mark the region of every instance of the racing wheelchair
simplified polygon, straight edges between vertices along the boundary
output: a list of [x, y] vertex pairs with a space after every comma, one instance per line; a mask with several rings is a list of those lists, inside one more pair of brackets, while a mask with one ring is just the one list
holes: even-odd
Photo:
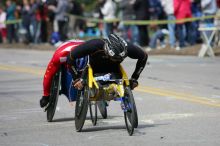
[[[77, 132], [83, 131], [82, 130], [83, 126], [86, 119], [88, 108], [90, 109], [90, 113], [92, 121], [96, 121], [97, 119], [96, 110], [91, 110], [92, 106], [96, 105], [98, 103], [96, 102], [105, 101], [110, 101], [112, 100], [121, 102], [121, 108], [124, 114], [124, 118], [127, 131], [130, 136], [133, 134], [134, 128], [138, 128], [138, 117], [135, 103], [133, 95], [129, 85], [129, 80], [123, 67], [120, 64], [120, 73], [96, 74], [93, 73], [93, 69], [89, 64], [87, 68], [85, 71], [86, 72], [84, 76], [84, 86], [82, 90], [78, 92], [78, 96], [76, 100], [75, 115], [75, 127]], [[100, 104], [101, 107], [105, 107], [105, 105], [104, 104]], [[102, 102], [100, 103], [105, 103], [106, 102]]]
[[[61, 66], [60, 68], [54, 76], [52, 80], [52, 84], [51, 85], [49, 102], [48, 106], [45, 109], [47, 117], [47, 121], [50, 122], [52, 122], [56, 109], [57, 104], [59, 96], [62, 94], [66, 96], [69, 101], [70, 102], [75, 101], [77, 100], [77, 96], [83, 92], [81, 91], [79, 91], [72, 86], [72, 78], [71, 73], [64, 67], [66, 66]], [[97, 108], [98, 106], [99, 111], [100, 111], [103, 118], [107, 118], [107, 111], [106, 104], [103, 102], [105, 101], [100, 101], [94, 104], [90, 103], [90, 108], [91, 118], [93, 125], [95, 125], [97, 120]], [[96, 110], [92, 112], [93, 109], [95, 109]], [[96, 118], [94, 118], [95, 116]]]

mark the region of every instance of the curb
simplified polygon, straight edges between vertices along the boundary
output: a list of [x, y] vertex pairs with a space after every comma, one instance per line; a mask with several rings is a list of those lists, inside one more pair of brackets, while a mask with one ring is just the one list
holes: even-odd
[[[145, 47], [144, 50], [150, 55], [175, 55], [198, 56], [198, 54], [200, 50], [202, 44], [196, 44], [198, 45], [190, 46], [186, 47], [179, 50], [171, 49], [170, 47], [166, 47], [162, 49], [153, 49], [150, 51], [146, 51]], [[52, 51], [56, 50], [56, 47], [51, 45], [52, 44], [47, 43], [41, 44], [27, 44], [19, 43], [16, 43], [12, 44], [0, 44], [0, 49], [24, 49], [33, 50]], [[215, 53], [216, 56], [220, 56], [220, 47], [217, 47], [213, 49]]]

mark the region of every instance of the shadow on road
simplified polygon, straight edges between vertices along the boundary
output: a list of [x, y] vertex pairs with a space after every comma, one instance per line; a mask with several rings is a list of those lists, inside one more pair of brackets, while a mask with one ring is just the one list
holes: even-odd
[[[71, 117], [67, 118], [63, 118], [57, 119], [53, 119], [52, 122], [62, 122], [75, 121], [75, 117]], [[110, 119], [120, 118], [121, 117], [122, 119], [123, 116], [109, 116], [107, 117], [108, 121]], [[87, 115], [86, 120], [91, 120], [90, 116], [88, 116]], [[104, 119], [100, 116], [97, 117], [99, 122], [100, 119]]]
[[73, 118], [65, 118], [55, 119], [51, 122], [63, 122], [74, 121], [76, 119], [72, 117]]
[[[102, 126], [95, 126], [87, 128], [82, 129], [81, 133], [82, 132], [94, 132], [108, 130], [125, 130], [126, 128], [126, 126], [124, 125], [110, 125], [106, 126], [100, 125]], [[157, 127], [161, 125], [167, 125], [165, 124], [141, 124], [137, 127], [139, 128], [136, 128], [134, 133], [137, 133], [134, 135], [144, 135], [147, 133], [141, 131], [146, 128], [150, 128]]]

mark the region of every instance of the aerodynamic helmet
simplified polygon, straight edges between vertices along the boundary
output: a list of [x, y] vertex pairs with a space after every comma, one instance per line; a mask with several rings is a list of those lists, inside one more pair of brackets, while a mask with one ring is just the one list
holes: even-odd
[[126, 41], [117, 35], [115, 34], [110, 34], [107, 39], [104, 39], [105, 43], [104, 50], [105, 50], [105, 54], [110, 57], [110, 59], [117, 61], [123, 61], [127, 56], [127, 46], [128, 46]]

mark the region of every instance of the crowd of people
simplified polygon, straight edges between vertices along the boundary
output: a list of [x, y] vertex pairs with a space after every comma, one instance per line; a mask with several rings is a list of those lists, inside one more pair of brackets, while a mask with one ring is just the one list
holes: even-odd
[[[200, 21], [193, 21], [172, 23], [173, 21], [188, 18], [193, 18], [205, 16], [213, 16], [217, 14], [220, 8], [220, 0], [98, 0], [96, 6], [92, 12], [86, 14], [84, 10], [85, 5], [74, 0], [22, 0], [22, 2], [15, 0], [7, 0], [5, 5], [0, 4], [0, 43], [11, 43], [15, 42], [34, 43], [44, 43], [49, 42], [54, 44], [60, 41], [64, 41], [72, 38], [92, 36], [91, 31], [96, 38], [101, 36], [105, 37], [114, 32], [121, 34], [123, 38], [150, 50], [167, 46], [174, 49], [178, 50], [187, 46], [202, 42], [201, 36], [198, 30], [199, 25], [202, 23], [208, 26], [218, 25], [214, 21], [214, 17]], [[91, 29], [86, 20], [76, 16], [86, 16], [95, 17], [105, 21], [96, 22], [92, 29]], [[167, 24], [139, 24], [135, 23], [135, 20], [146, 20], [150, 21], [167, 20]], [[124, 23], [133, 19], [132, 23]], [[91, 35], [85, 35], [89, 33]]]
[[[57, 41], [59, 40], [63, 41], [68, 39], [67, 33], [68, 31], [68, 24], [69, 20], [68, 13], [76, 15], [82, 15], [81, 5], [73, 0], [70, 1], [68, 0], [22, 0], [22, 2], [17, 0], [7, 0], [5, 5], [0, 4], [0, 42], [6, 43], [16, 43], [20, 42], [29, 43], [36, 43], [34, 44], [49, 42], [53, 43], [53, 41]], [[81, 28], [81, 24], [77, 24], [80, 28]], [[53, 40], [50, 39], [53, 35]]]

